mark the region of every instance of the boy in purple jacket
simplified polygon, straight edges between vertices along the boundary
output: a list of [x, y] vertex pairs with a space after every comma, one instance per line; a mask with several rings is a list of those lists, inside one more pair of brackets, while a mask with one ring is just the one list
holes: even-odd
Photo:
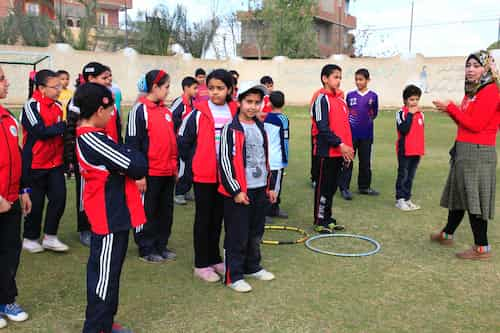
[[[349, 119], [352, 135], [354, 152], [358, 152], [359, 164], [358, 185], [359, 193], [366, 195], [378, 195], [379, 193], [371, 188], [371, 180], [372, 176], [371, 167], [371, 155], [374, 129], [373, 122], [378, 113], [378, 95], [367, 87], [370, 80], [369, 70], [362, 68], [355, 71], [355, 81], [357, 89], [348, 93], [346, 99], [349, 110]], [[339, 179], [339, 185], [342, 197], [347, 200], [352, 200], [352, 194], [349, 189], [351, 179], [352, 175], [353, 163], [344, 166], [342, 173]]]

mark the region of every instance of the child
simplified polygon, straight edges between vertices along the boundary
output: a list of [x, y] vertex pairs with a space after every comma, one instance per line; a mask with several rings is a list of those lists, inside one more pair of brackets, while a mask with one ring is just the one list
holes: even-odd
[[[0, 105], [0, 154], [4, 160], [0, 165], [0, 207], [0, 261], [2, 265], [0, 272], [0, 328], [7, 327], [7, 322], [3, 317], [18, 322], [28, 320], [28, 315], [15, 301], [17, 294], [16, 275], [19, 264], [21, 249], [21, 223], [22, 216], [30, 212], [31, 204], [29, 194], [31, 190], [22, 179], [22, 165], [18, 134], [18, 124], [16, 118], [6, 109]], [[9, 83], [1, 67], [0, 68], [0, 99], [7, 98]]]
[[64, 70], [58, 70], [57, 73], [59, 79], [62, 87], [61, 91], [57, 100], [61, 103], [63, 111], [63, 120], [67, 120], [67, 106], [73, 95], [73, 91], [69, 89], [68, 88], [69, 84], [70, 76], [68, 72]]
[[[84, 211], [82, 204], [82, 191], [84, 186], [84, 182], [81, 177], [77, 164], [77, 158], [75, 149], [76, 139], [76, 130], [79, 121], [80, 111], [71, 100], [68, 104], [68, 109], [67, 113], [68, 117], [68, 127], [65, 136], [65, 163], [68, 167], [68, 174], [74, 173], [76, 186], [76, 196], [80, 200], [76, 200], [77, 212], [77, 229], [78, 230], [80, 242], [89, 248], [91, 235], [90, 230], [90, 225]], [[77, 88], [87, 82], [95, 83], [107, 87], [111, 84], [109, 78], [111, 74], [110, 68], [98, 62], [92, 62], [85, 65], [82, 70], [82, 73], [76, 83]], [[108, 124], [106, 129], [108, 134], [112, 137], [115, 142], [122, 143], [121, 130], [121, 121], [118, 113], [113, 109], [111, 121]]]
[[269, 94], [273, 92], [274, 87], [274, 83], [272, 78], [269, 76], [264, 76], [260, 79], [260, 83], [266, 87], [267, 91], [262, 102], [261, 111], [263, 116], [261, 116], [259, 120], [264, 121], [265, 117], [265, 115], [272, 111], [272, 107], [269, 98]]
[[289, 121], [287, 116], [282, 111], [285, 101], [284, 94], [280, 91], [273, 91], [269, 96], [273, 111], [267, 114], [264, 125], [268, 137], [269, 145], [269, 160], [271, 175], [270, 188], [277, 193], [277, 200], [270, 208], [267, 215], [271, 217], [288, 218], [287, 213], [280, 209], [280, 198], [284, 174], [284, 170], [288, 164], [289, 129]]
[[[33, 94], [24, 106], [21, 115], [21, 120], [23, 127], [23, 171], [32, 187], [32, 211], [25, 216], [23, 240], [23, 248], [31, 253], [41, 252], [45, 249], [60, 252], [67, 252], [69, 247], [57, 238], [59, 224], [64, 212], [66, 200], [66, 187], [64, 174], [63, 157], [64, 146], [63, 135], [66, 129], [66, 123], [62, 120], [63, 115], [62, 108], [57, 99], [62, 86], [56, 73], [50, 70], [42, 70], [35, 74]], [[45, 201], [45, 197], [49, 198], [45, 215], [44, 234], [42, 244], [39, 243]]]
[[[174, 100], [171, 107], [173, 115], [174, 128], [176, 135], [183, 120], [190, 114], [193, 109], [193, 102], [198, 90], [198, 84], [195, 78], [187, 76], [182, 81], [183, 95]], [[179, 169], [178, 176], [179, 178], [175, 188], [175, 192], [174, 203], [185, 206], [188, 193], [192, 185], [191, 161], [185, 161], [179, 158]], [[191, 199], [193, 198], [189, 197], [187, 198]]]
[[217, 69], [210, 73], [207, 80], [211, 100], [200, 103], [183, 122], [178, 132], [178, 145], [180, 157], [184, 160], [192, 161], [193, 184], [195, 197], [194, 246], [194, 276], [208, 282], [216, 282], [221, 279], [217, 274], [224, 275], [224, 265], [220, 255], [219, 244], [224, 208], [224, 203], [222, 195], [218, 193], [217, 162], [219, 158], [219, 148], [222, 129], [226, 123], [230, 122], [237, 110], [237, 105], [232, 99], [232, 89], [233, 79], [230, 73], [223, 69]]
[[396, 183], [396, 207], [404, 211], [418, 210], [420, 207], [411, 201], [412, 186], [418, 164], [425, 151], [424, 115], [422, 111], [417, 107], [422, 93], [420, 88], [414, 85], [409, 85], [404, 89], [403, 94], [404, 106], [396, 115], [398, 139], [396, 143], [396, 148], [398, 160], [398, 173]]
[[133, 179], [142, 179], [147, 173], [147, 163], [142, 154], [128, 147], [118, 144], [107, 136], [105, 129], [114, 109], [114, 101], [111, 92], [102, 85], [87, 82], [75, 92], [74, 103], [80, 110], [81, 123], [77, 130], [77, 154], [82, 176], [86, 183], [83, 193], [83, 205], [92, 229], [90, 252], [87, 267], [87, 305], [83, 333], [95, 333], [99, 332], [110, 333], [131, 332], [112, 322], [118, 309], [119, 286], [121, 273], [128, 246], [129, 228], [142, 226], [146, 220], [140, 196]]
[[277, 198], [277, 193], [273, 190], [268, 191], [270, 176], [267, 138], [263, 124], [256, 118], [266, 91], [264, 86], [257, 86], [250, 83], [240, 87], [238, 99], [240, 103], [239, 113], [224, 127], [221, 138], [219, 167], [221, 182], [218, 191], [224, 195], [225, 255], [225, 284], [230, 288], [238, 292], [248, 292], [253, 289], [244, 279], [244, 275], [266, 281], [275, 279], [274, 275], [261, 267], [260, 243], [264, 234], [265, 216], [270, 202], [274, 204]]
[[337, 188], [337, 182], [343, 164], [352, 162], [353, 157], [352, 140], [348, 117], [347, 106], [336, 89], [340, 86], [342, 72], [340, 66], [329, 64], [323, 67], [321, 73], [321, 80], [324, 86], [317, 97], [311, 109], [311, 114], [313, 119], [314, 155], [318, 157], [319, 169], [318, 181], [316, 186], [314, 200], [314, 222], [316, 231], [322, 233], [330, 233], [336, 230], [343, 229], [332, 216], [332, 201]]
[[138, 189], [144, 196], [144, 205], [148, 223], [143, 227], [136, 229], [134, 234], [136, 242], [139, 248], [139, 255], [142, 260], [149, 263], [157, 263], [167, 260], [172, 260], [176, 258], [176, 254], [171, 250], [167, 246], [171, 231], [173, 219], [173, 194], [177, 173], [177, 147], [171, 111], [163, 104], [169, 92], [170, 82], [170, 76], [163, 70], [152, 70], [142, 77], [145, 95], [140, 97], [129, 114], [126, 139], [126, 144], [141, 152], [146, 156], [148, 164], [148, 176], [137, 181]]
[[195, 77], [198, 83], [198, 90], [197, 94], [195, 98], [195, 104], [197, 103], [201, 103], [209, 100], [209, 92], [206, 83], [206, 73], [204, 69], [200, 68], [198, 68], [195, 72]]
[[[372, 171], [371, 170], [371, 156], [373, 140], [373, 122], [378, 113], [378, 97], [376, 93], [368, 89], [368, 84], [370, 80], [369, 70], [364, 69], [358, 69], [355, 73], [355, 82], [358, 90], [348, 92], [346, 101], [349, 108], [349, 120], [352, 134], [354, 153], [358, 152], [359, 164], [358, 186], [359, 194], [375, 196], [380, 194], [371, 188]], [[347, 200], [352, 200], [352, 194], [349, 190], [353, 167], [353, 163], [349, 163], [349, 165], [343, 169], [340, 179], [339, 185], [342, 197]]]

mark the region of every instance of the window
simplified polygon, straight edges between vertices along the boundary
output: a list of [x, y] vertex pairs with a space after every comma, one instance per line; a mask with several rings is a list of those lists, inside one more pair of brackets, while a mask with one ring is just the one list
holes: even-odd
[[74, 24], [72, 19], [67, 19], [66, 25], [68, 26], [66, 27], [74, 27]]
[[321, 10], [330, 14], [334, 14], [335, 10], [335, 8], [334, 1], [330, 0], [320, 0], [319, 4]]
[[79, 18], [76, 22], [76, 27], [78, 27], [78, 29], [81, 25]]
[[350, 4], [350, 0], [346, 0], [345, 3], [345, 14], [348, 15], [349, 15]]
[[25, 10], [27, 15], [32, 16], [39, 16], [40, 14], [40, 7], [38, 3], [26, 3], [25, 6]]
[[99, 12], [98, 15], [98, 22], [99, 26], [104, 26], [104, 27], [108, 25], [108, 14], [103, 12]]

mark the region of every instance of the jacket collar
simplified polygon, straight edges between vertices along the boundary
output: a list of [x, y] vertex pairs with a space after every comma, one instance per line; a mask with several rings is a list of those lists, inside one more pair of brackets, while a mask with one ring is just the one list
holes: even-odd
[[[238, 114], [236, 114], [233, 118], [230, 126], [234, 129], [242, 132], [244, 131], [243, 126], [240, 121], [238, 117]], [[252, 118], [254, 119], [255, 123], [260, 130], [263, 131], [264, 131], [264, 127], [263, 123], [259, 121], [257, 117]]]
[[10, 117], [11, 115], [11, 113], [1, 105], [0, 106], [0, 117]]
[[98, 132], [105, 134], [105, 129], [95, 127], [85, 126], [81, 126], [77, 128], [77, 135], [81, 135], [89, 133], [100, 133]]
[[153, 108], [164, 107], [164, 101], [159, 101], [161, 102], [156, 103], [150, 100], [145, 96], [141, 96], [139, 99], [139, 102], [146, 105], [149, 108]]
[[34, 99], [41, 104], [49, 107], [54, 104], [55, 104], [55, 100], [52, 99], [46, 96], [43, 96], [41, 92], [38, 90], [34, 90], [32, 98]]

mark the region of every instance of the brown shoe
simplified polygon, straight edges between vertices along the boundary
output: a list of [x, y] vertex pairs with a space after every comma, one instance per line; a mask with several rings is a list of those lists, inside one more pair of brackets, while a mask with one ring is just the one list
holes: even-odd
[[453, 239], [444, 239], [441, 232], [434, 232], [436, 233], [431, 233], [430, 238], [430, 239], [432, 242], [436, 242], [440, 244], [446, 246], [450, 246], [454, 244]]
[[472, 248], [456, 254], [457, 257], [461, 259], [480, 260], [485, 260], [489, 259], [492, 255], [491, 252], [479, 253], [473, 246]]

